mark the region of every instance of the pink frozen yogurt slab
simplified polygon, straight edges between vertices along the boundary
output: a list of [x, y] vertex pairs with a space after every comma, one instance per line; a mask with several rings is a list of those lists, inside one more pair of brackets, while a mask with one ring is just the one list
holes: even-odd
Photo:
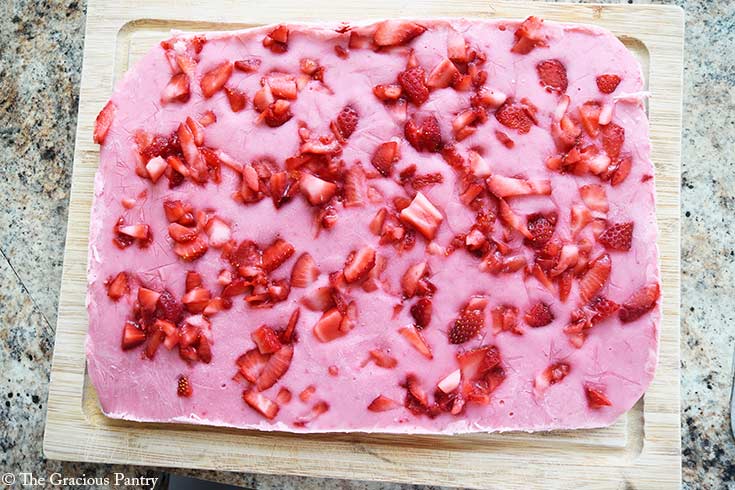
[[136, 421], [176, 422], [299, 432], [347, 431], [444, 434], [488, 431], [569, 429], [607, 426], [632, 407], [650, 384], [656, 366], [660, 315], [653, 174], [641, 69], [634, 57], [611, 33], [595, 27], [547, 22], [533, 17], [523, 20], [392, 20], [360, 25], [281, 25], [233, 32], [174, 35], [153, 48], [126, 75], [97, 119], [94, 138], [101, 146], [90, 229], [87, 362], [105, 415]]

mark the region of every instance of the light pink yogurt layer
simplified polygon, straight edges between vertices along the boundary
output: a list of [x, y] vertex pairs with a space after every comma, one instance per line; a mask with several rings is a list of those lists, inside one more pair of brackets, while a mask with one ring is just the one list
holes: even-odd
[[[463, 158], [471, 148], [482, 154], [493, 175], [550, 180], [551, 194], [507, 197], [506, 202], [523, 221], [533, 213], [557, 213], [554, 239], [563, 244], [589, 243], [591, 260], [607, 252], [612, 262], [611, 274], [597, 293], [621, 306], [643, 285], [658, 285], [654, 187], [647, 119], [641, 101], [619, 97], [644, 90], [641, 68], [631, 53], [610, 32], [594, 27], [544, 22], [541, 40], [526, 54], [513, 53], [517, 21], [414, 21], [427, 29], [401, 46], [349, 48], [350, 30], [336, 26], [288, 25], [287, 51], [276, 54], [262, 44], [271, 27], [207, 35], [191, 77], [189, 101], [162, 104], [160, 98], [173, 73], [163, 46], [156, 45], [118, 84], [111, 99], [116, 109], [100, 151], [90, 229], [87, 360], [89, 372], [106, 416], [137, 421], [176, 422], [298, 432], [347, 431], [413, 433], [449, 433], [601, 427], [611, 424], [640, 398], [652, 380], [657, 360], [660, 311], [657, 305], [633, 321], [622, 322], [618, 311], [589, 328], [580, 347], [574, 346], [566, 328], [581, 305], [579, 286], [586, 269], [581, 265], [566, 302], [559, 299], [558, 275], [548, 289], [524, 269], [496, 274], [479, 270], [482, 259], [461, 248], [446, 256], [444, 251], [456, 235], [469, 232], [477, 213], [459, 200], [463, 183], [439, 152], [418, 151], [406, 140], [401, 113], [372, 94], [375, 85], [392, 84], [406, 67], [410, 48], [427, 75], [445, 58], [452, 29], [487, 59], [478, 67], [488, 73], [483, 86], [519, 101], [526, 97], [537, 109], [535, 122], [526, 134], [500, 123], [493, 107], [486, 107], [487, 121], [457, 143], [451, 125], [478, 89], [432, 88], [426, 103], [407, 105], [408, 116], [433, 114], [438, 121], [444, 146], [452, 143]], [[291, 288], [288, 298], [266, 309], [248, 307], [241, 294], [232, 298], [233, 307], [210, 316], [212, 362], [188, 362], [161, 344], [152, 359], [144, 357], [145, 344], [124, 351], [120, 346], [124, 323], [133, 319], [138, 287], [169, 291], [181, 301], [186, 271], [198, 271], [212, 296], [219, 296], [218, 273], [231, 267], [214, 246], [192, 263], [175, 255], [162, 202], [177, 199], [190, 203], [195, 210], [210, 210], [230, 225], [234, 244], [250, 239], [264, 248], [278, 236], [293, 245], [296, 253], [269, 275], [270, 279], [288, 279], [297, 257], [308, 251], [321, 271], [316, 283], [306, 288]], [[170, 136], [189, 115], [195, 119], [212, 110], [217, 121], [204, 128], [204, 146], [223, 152], [242, 165], [267, 157], [283, 168], [285, 160], [300, 153], [299, 124], [309, 128], [313, 137], [331, 135], [330, 124], [347, 104], [359, 114], [357, 127], [334, 158], [350, 168], [359, 161], [368, 174], [367, 184], [382, 192], [385, 202], [346, 208], [334, 197], [337, 220], [333, 228], [318, 230], [313, 207], [300, 192], [277, 210], [269, 197], [246, 205], [231, 196], [241, 188], [242, 175], [225, 165], [221, 169], [221, 183], [194, 184], [190, 179], [172, 190], [165, 175], [155, 184], [135, 173], [140, 151], [135, 132]], [[562, 96], [540, 84], [536, 65], [552, 58], [565, 66], [572, 119], [578, 124], [577, 108], [589, 100], [599, 101], [602, 107], [614, 107], [612, 121], [626, 131], [621, 154], [631, 156], [632, 168], [624, 181], [611, 186], [610, 175], [553, 171], [545, 163], [549, 157], [567, 153], [556, 146], [550, 130]], [[282, 387], [294, 394], [271, 421], [242, 400], [251, 383], [235, 378], [238, 357], [256, 347], [250, 334], [262, 324], [283, 329], [295, 308], [301, 309], [291, 367], [261, 395], [275, 402]], [[344, 295], [358, 306], [353, 327], [345, 336], [323, 343], [311, 331], [323, 313], [302, 306], [302, 296], [329, 283], [329, 273], [342, 271], [350, 252], [370, 246], [387, 261], [376, 291], [367, 292], [356, 283], [342, 286]], [[457, 415], [431, 407], [413, 412], [406, 406], [406, 377], [412, 373], [433, 406], [437, 383], [459, 368], [457, 353], [487, 345], [495, 345], [501, 357], [502, 383], [490, 392], [487, 403], [466, 401]], [[443, 216], [431, 244], [418, 232], [414, 248], [400, 252], [391, 244], [381, 245], [368, 226], [379, 208], [393, 209], [394, 197], [414, 198], [415, 189], [400, 184], [399, 173], [414, 163], [418, 174], [441, 173], [443, 182], [419, 189]], [[324, 69], [323, 82], [311, 79], [291, 102], [292, 118], [278, 128], [263, 124], [252, 102], [264, 76], [274, 71], [299, 76], [301, 58], [314, 58]], [[399, 328], [415, 323], [409, 309], [418, 299], [402, 299], [401, 278], [406, 269], [427, 260], [433, 286], [431, 323], [421, 332], [434, 357], [427, 359], [399, 333]], [[262, 61], [256, 72], [233, 71], [226, 85], [248, 94], [245, 110], [233, 112], [223, 89], [204, 99], [199, 79], [220, 64], [254, 57]], [[572, 206], [585, 206], [579, 189], [588, 183], [602, 186], [610, 207], [574, 238], [570, 223]], [[447, 335], [471, 296], [485, 296], [484, 327], [468, 341], [451, 345]], [[122, 216], [126, 224], [149, 224], [153, 242], [146, 248], [135, 243], [122, 250], [113, 243], [115, 223]], [[491, 235], [533, 265], [535, 252], [507, 222], [496, 218]], [[634, 223], [630, 250], [606, 249], [595, 236], [614, 223]], [[376, 147], [396, 137], [401, 151], [390, 179], [379, 175], [371, 163]], [[494, 332], [491, 310], [504, 304], [517, 307], [517, 331]], [[523, 315], [538, 302], [549, 304], [554, 320], [538, 329], [527, 325]], [[536, 379], [553, 363], [567, 363], [568, 375], [543, 390]], [[128, 292], [116, 301], [109, 298], [106, 283], [122, 271], [128, 275]], [[398, 361], [393, 369], [366, 362], [372, 349], [381, 349]], [[617, 74], [621, 81], [611, 94], [602, 93], [595, 82], [600, 74]], [[399, 405], [381, 413], [366, 408], [381, 394]], [[605, 395], [610, 404], [604, 407], [589, 401], [585, 386]], [[192, 396], [176, 396], [179, 376], [187, 376]], [[329, 408], [307, 423], [300, 423], [320, 400]], [[170, 40], [191, 53], [190, 34]], [[485, 191], [485, 205], [497, 216], [497, 199]], [[297, 395], [312, 384], [317, 389], [306, 403]], [[503, 131], [516, 144], [508, 149], [495, 135]], [[376, 26], [372, 24], [359, 27], [370, 42]], [[348, 58], [339, 57], [336, 45], [348, 50]], [[601, 150], [600, 140], [581, 133]]]

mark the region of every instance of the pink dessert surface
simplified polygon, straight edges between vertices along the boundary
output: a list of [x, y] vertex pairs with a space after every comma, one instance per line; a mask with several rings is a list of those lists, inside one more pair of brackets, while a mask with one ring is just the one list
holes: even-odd
[[227, 33], [177, 34], [155, 46], [125, 76], [98, 117], [93, 137], [101, 149], [90, 228], [87, 366], [106, 416], [138, 421], [177, 422], [299, 432], [342, 431], [436, 433], [583, 428], [609, 425], [636, 403], [651, 382], [657, 361], [660, 286], [657, 260], [654, 185], [641, 68], [631, 53], [609, 32], [595, 27], [552, 23], [532, 17], [524, 21], [392, 20], [360, 25], [281, 25]]

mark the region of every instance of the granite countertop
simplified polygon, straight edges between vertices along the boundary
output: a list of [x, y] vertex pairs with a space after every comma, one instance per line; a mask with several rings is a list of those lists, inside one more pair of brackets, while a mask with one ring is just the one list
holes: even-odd
[[[131, 476], [156, 476], [160, 469], [69, 463], [45, 460], [42, 453], [43, 428], [63, 254], [84, 35], [85, 3], [74, 0], [7, 0], [0, 3], [0, 249], [0, 429], [0, 473], [25, 471], [40, 475], [58, 472], [66, 476], [102, 477], [119, 471]], [[735, 3], [730, 1], [676, 0], [686, 10], [686, 46], [684, 76], [684, 121], [682, 174], [682, 436], [684, 488], [735, 488], [735, 446], [729, 429], [728, 406], [735, 342], [732, 303], [735, 292], [735, 242], [731, 230], [735, 229], [735, 193], [732, 189], [733, 156], [735, 152], [735, 68], [731, 55], [735, 50]], [[375, 490], [422, 488], [416, 486], [287, 477], [190, 471], [191, 475], [263, 489], [277, 488]]]

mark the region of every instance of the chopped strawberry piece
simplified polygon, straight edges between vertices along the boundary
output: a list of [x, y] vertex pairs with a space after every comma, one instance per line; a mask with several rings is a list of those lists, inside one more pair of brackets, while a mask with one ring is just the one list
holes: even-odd
[[137, 224], [135, 225], [130, 225], [122, 226], [118, 228], [118, 232], [128, 236], [132, 238], [136, 238], [142, 240], [148, 239], [149, 233], [149, 226], [145, 224]]
[[278, 351], [282, 346], [278, 336], [275, 331], [266, 325], [263, 325], [251, 333], [251, 337], [262, 354], [271, 354]]
[[644, 286], [635, 292], [624, 302], [619, 311], [619, 317], [622, 322], [626, 323], [634, 321], [654, 308], [660, 296], [660, 287], [658, 283], [652, 283]]
[[249, 389], [243, 392], [243, 400], [252, 408], [271, 421], [276, 416], [279, 410], [279, 406], [274, 402], [263, 395], [251, 389]]
[[180, 375], [177, 382], [177, 395], [180, 397], [184, 397], [188, 398], [192, 396], [193, 392], [190, 382], [188, 377], [184, 375]]
[[365, 278], [375, 265], [376, 261], [376, 256], [375, 251], [371, 246], [366, 246], [353, 253], [352, 258], [345, 266], [343, 271], [345, 280], [347, 283], [351, 283], [359, 281]]
[[567, 90], [568, 84], [566, 68], [562, 62], [556, 59], [550, 59], [539, 62], [536, 66], [536, 70], [540, 80], [541, 85], [545, 87], [547, 91], [552, 92], [563, 93]]
[[533, 118], [529, 114], [529, 112], [526, 106], [522, 104], [515, 103], [508, 99], [495, 112], [495, 116], [499, 123], [511, 129], [517, 130], [521, 135], [529, 132], [534, 122]]
[[611, 402], [604, 393], [604, 392], [589, 385], [585, 385], [584, 388], [587, 401], [590, 408], [594, 409], [598, 409], [606, 406], [610, 406], [613, 404]]
[[176, 243], [173, 249], [175, 254], [185, 261], [193, 261], [204, 255], [208, 249], [207, 243], [198, 235], [194, 240], [186, 243]]
[[[377, 366], [388, 369], [391, 369], [396, 367], [398, 363], [397, 359], [381, 350], [375, 349], [369, 352], [370, 358]], [[370, 361], [368, 360], [366, 363]]]
[[618, 158], [620, 154], [625, 138], [625, 129], [614, 123], [609, 123], [601, 128], [602, 144], [604, 150], [610, 158], [614, 160]]
[[312, 396], [316, 391], [316, 387], [313, 385], [308, 385], [299, 395], [299, 397], [302, 402], [306, 403], [310, 400]]
[[262, 267], [267, 273], [275, 270], [291, 257], [295, 251], [294, 247], [289, 243], [279, 237], [263, 251], [262, 260]]
[[291, 391], [284, 387], [281, 387], [278, 392], [278, 393], [276, 397], [276, 402], [279, 404], [285, 404], [290, 402], [292, 398], [292, 395]]
[[363, 206], [365, 202], [364, 197], [364, 190], [366, 177], [364, 170], [360, 164], [355, 164], [347, 170], [344, 183], [344, 194], [343, 205], [346, 207], [359, 207]]
[[144, 356], [149, 359], [153, 359], [160, 345], [165, 339], [166, 337], [164, 332], [156, 328], [148, 332], [147, 341], [144, 351]]
[[608, 201], [605, 189], [600, 184], [588, 184], [583, 186], [579, 190], [582, 198], [586, 206], [591, 210], [603, 213], [607, 213], [609, 208]]
[[196, 228], [183, 226], [176, 222], [169, 224], [168, 229], [169, 236], [177, 243], [186, 243], [191, 241], [198, 237], [199, 234]]
[[230, 241], [231, 237], [231, 229], [229, 225], [219, 218], [215, 216], [208, 221], [205, 227], [205, 231], [209, 238], [209, 245], [215, 248], [220, 248]]
[[274, 173], [270, 176], [269, 183], [271, 198], [275, 207], [278, 209], [283, 205], [291, 200], [298, 188], [295, 178], [293, 178], [289, 172], [285, 171]]
[[443, 220], [443, 216], [435, 206], [419, 191], [411, 202], [411, 204], [400, 212], [400, 220], [412, 226], [417, 230], [428, 240], [432, 240]]
[[137, 324], [131, 321], [126, 321], [124, 326], [121, 344], [123, 350], [130, 350], [142, 344], [146, 338], [145, 332], [139, 328]]
[[527, 228], [533, 238], [527, 240], [528, 244], [535, 248], [542, 248], [552, 237], [554, 232], [557, 219], [555, 214], [544, 215], [540, 213], [535, 213], [527, 217]]
[[427, 327], [430, 324], [432, 315], [432, 302], [427, 298], [421, 298], [410, 308], [410, 312], [418, 327], [423, 328]]
[[442, 141], [440, 128], [437, 119], [432, 115], [429, 116], [415, 117], [407, 121], [404, 128], [404, 134], [406, 139], [416, 150], [421, 151], [436, 152], [441, 149]]
[[192, 313], [198, 313], [202, 312], [209, 302], [211, 298], [210, 292], [206, 289], [202, 287], [195, 287], [186, 293], [182, 298], [182, 302], [187, 310]]
[[170, 201], [166, 200], [163, 204], [164, 209], [166, 217], [169, 222], [178, 222], [188, 214], [191, 213], [192, 208], [188, 205], [179, 200]]
[[248, 381], [252, 383], [256, 382], [268, 360], [269, 356], [261, 353], [257, 348], [254, 348], [239, 357], [236, 362], [238, 366], [240, 374]]
[[118, 273], [112, 280], [107, 283], [107, 294], [112, 300], [116, 301], [129, 292], [128, 278], [128, 274], [124, 271]]
[[273, 73], [264, 79], [264, 83], [268, 85], [273, 96], [278, 99], [296, 100], [298, 93], [298, 89], [296, 80], [292, 75], [286, 74], [277, 74]]
[[158, 301], [162, 293], [143, 287], [139, 287], [137, 296], [138, 302], [142, 310], [150, 313], [155, 311], [157, 307]]
[[93, 135], [93, 141], [98, 144], [103, 144], [105, 140], [114, 119], [117, 110], [117, 106], [112, 101], [108, 101], [96, 118]]
[[460, 313], [458, 317], [451, 326], [448, 333], [449, 344], [460, 344], [464, 343], [478, 335], [485, 326], [484, 303], [474, 307], [469, 302]]
[[429, 75], [426, 85], [432, 89], [436, 89], [449, 87], [460, 75], [460, 72], [450, 59], [445, 58], [434, 67]]
[[568, 375], [571, 369], [568, 363], [559, 362], [550, 365], [543, 371], [536, 376], [534, 380], [534, 391], [537, 396], [542, 393], [550, 386], [560, 382]]
[[343, 316], [337, 308], [333, 308], [325, 312], [314, 327], [313, 331], [318, 340], [322, 342], [329, 342], [343, 336], [347, 333], [341, 329]]
[[505, 200], [501, 198], [499, 201], [499, 216], [501, 220], [505, 225], [510, 227], [521, 233], [526, 238], [529, 240], [533, 240], [533, 236], [529, 230], [526, 223], [524, 223], [523, 219], [512, 210]]
[[355, 109], [352, 106], [348, 105], [341, 110], [336, 119], [332, 124], [332, 130], [336, 138], [343, 142], [349, 138], [353, 134], [357, 127], [358, 123], [359, 115]]
[[228, 101], [233, 112], [238, 112], [242, 111], [245, 107], [247, 102], [247, 95], [243, 91], [233, 88], [228, 87], [224, 87], [224, 88]]
[[207, 304], [203, 312], [204, 315], [211, 316], [215, 314], [224, 310], [230, 309], [232, 305], [232, 301], [228, 298], [218, 297], [213, 297]]
[[605, 253], [594, 260], [590, 265], [586, 273], [579, 281], [579, 286], [580, 298], [583, 303], [587, 303], [599, 293], [609, 278], [612, 267], [612, 263], [609, 255]]
[[543, 302], [539, 302], [535, 304], [525, 313], [524, 318], [525, 322], [530, 326], [536, 328], [548, 325], [554, 320], [554, 316], [549, 305]]
[[428, 100], [429, 94], [429, 90], [426, 84], [426, 75], [424, 70], [421, 66], [416, 66], [399, 73], [397, 79], [408, 99], [416, 105], [419, 106]]
[[437, 383], [437, 388], [443, 392], [448, 394], [454, 391], [459, 387], [461, 380], [461, 369], [457, 369], [449, 374]]
[[302, 173], [300, 180], [300, 189], [307, 199], [310, 204], [315, 206], [323, 204], [327, 202], [333, 197], [337, 190], [337, 187], [334, 183], [326, 181], [308, 173]]
[[247, 59], [239, 60], [234, 62], [234, 68], [238, 70], [246, 73], [250, 73], [254, 72], [258, 70], [261, 64], [261, 59], [252, 57]]
[[612, 74], [604, 74], [596, 77], [596, 83], [599, 91], [605, 94], [610, 94], [614, 92], [621, 81], [621, 79], [618, 75]]
[[543, 20], [534, 16], [530, 16], [520, 24], [514, 35], [515, 39], [515, 43], [510, 51], [517, 54], [527, 54], [536, 47], [542, 47], [546, 46], [546, 36], [542, 34]]
[[164, 173], [168, 166], [167, 162], [162, 157], [158, 156], [153, 158], [146, 163], [145, 167], [149, 177], [154, 184], [157, 182]]
[[574, 312], [573, 316], [579, 312], [579, 317], [583, 317], [589, 320], [590, 327], [606, 319], [619, 310], [620, 305], [602, 296], [597, 296], [581, 309]]
[[179, 73], [172, 76], [172, 77], [163, 91], [161, 97], [161, 103], [165, 104], [173, 102], [187, 102], [190, 97], [190, 80], [188, 75], [184, 73]]
[[420, 262], [409, 267], [402, 277], [401, 281], [401, 285], [403, 293], [406, 298], [411, 298], [416, 294], [420, 280], [428, 273], [428, 266], [427, 262]]
[[519, 335], [523, 334], [518, 327], [518, 310], [516, 307], [509, 305], [501, 305], [492, 309], [491, 313], [493, 321], [493, 332], [496, 334], [500, 332], [509, 331]]
[[309, 253], [303, 253], [296, 261], [292, 270], [291, 277], [291, 287], [302, 288], [307, 287], [315, 281], [319, 277], [320, 271], [313, 258]]
[[497, 196], [502, 198], [527, 195], [551, 195], [551, 187], [550, 180], [546, 179], [525, 179], [506, 177], [495, 174], [491, 176], [487, 179], [487, 185], [489, 190]]
[[421, 34], [426, 30], [423, 26], [417, 24], [406, 20], [386, 20], [378, 24], [373, 36], [373, 40], [377, 46], [382, 47], [395, 46], [405, 44]]
[[372, 164], [382, 176], [387, 177], [391, 176], [394, 164], [400, 158], [398, 142], [394, 141], [389, 141], [378, 145], [371, 159]]
[[393, 101], [397, 100], [402, 94], [402, 89], [400, 85], [392, 84], [379, 84], [374, 87], [373, 90], [374, 95], [379, 99], [384, 102]]
[[179, 321], [183, 311], [183, 307], [168, 290], [164, 290], [158, 297], [157, 306], [157, 316], [163, 319], [176, 323]]
[[381, 412], [393, 410], [401, 406], [399, 403], [383, 395], [379, 395], [368, 405], [367, 410], [374, 412]]
[[263, 46], [271, 50], [272, 53], [278, 54], [286, 52], [288, 48], [289, 29], [284, 25], [279, 25], [266, 36], [264, 37], [262, 42]]
[[259, 391], [263, 391], [274, 385], [288, 370], [290, 366], [294, 351], [294, 346], [287, 344], [270, 356], [263, 369], [256, 381], [256, 386]]
[[617, 164], [612, 173], [610, 182], [612, 186], [616, 186], [623, 182], [627, 177], [630, 173], [632, 166], [632, 157], [629, 155], [624, 155], [619, 158]]
[[428, 359], [433, 359], [433, 355], [430, 347], [419, 330], [413, 325], [409, 325], [400, 328], [399, 333], [421, 354]]
[[227, 61], [222, 63], [216, 67], [204, 74], [201, 80], [200, 84], [204, 98], [210, 98], [226, 84], [232, 74], [233, 66], [231, 62]]
[[630, 250], [632, 242], [634, 223], [631, 222], [613, 224], [604, 230], [596, 239], [604, 246], [609, 249], [624, 251]]
[[582, 126], [587, 134], [591, 137], [596, 137], [600, 129], [599, 118], [600, 120], [601, 107], [599, 103], [594, 101], [589, 101], [578, 107], [579, 115]]
[[285, 330], [281, 332], [279, 338], [281, 342], [286, 344], [290, 343], [296, 339], [296, 335], [295, 330], [297, 324], [300, 317], [300, 309], [296, 308], [290, 316]]

